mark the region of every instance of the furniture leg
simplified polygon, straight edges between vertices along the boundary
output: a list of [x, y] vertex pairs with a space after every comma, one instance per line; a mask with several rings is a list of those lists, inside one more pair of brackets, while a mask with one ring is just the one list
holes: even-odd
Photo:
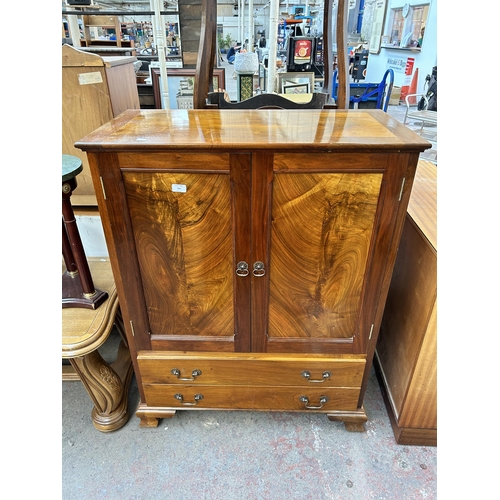
[[368, 419], [365, 412], [363, 406], [361, 409], [349, 412], [336, 412], [328, 413], [327, 416], [330, 421], [340, 421], [344, 422], [345, 430], [352, 432], [365, 432], [365, 423]]
[[149, 407], [145, 404], [141, 403], [138, 408], [136, 412], [136, 416], [140, 419], [140, 427], [147, 427], [154, 428], [158, 426], [160, 419], [165, 418], [172, 418], [175, 414], [177, 410], [169, 410], [162, 408], [153, 407]]
[[93, 425], [102, 432], [109, 432], [121, 428], [128, 420], [128, 392], [133, 372], [132, 364], [129, 351], [126, 345], [121, 341], [119, 347], [116, 361], [110, 366], [102, 357], [97, 350], [83, 356], [70, 359], [71, 364], [79, 376], [94, 404], [92, 415]]

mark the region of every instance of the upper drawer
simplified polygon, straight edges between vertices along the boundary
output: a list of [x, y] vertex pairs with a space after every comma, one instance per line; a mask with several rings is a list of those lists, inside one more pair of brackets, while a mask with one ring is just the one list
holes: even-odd
[[228, 385], [311, 386], [342, 387], [360, 387], [366, 363], [362, 356], [343, 355], [339, 356], [309, 355], [280, 355], [264, 353], [255, 354], [226, 353], [218, 355], [211, 353], [188, 353], [176, 354], [154, 351], [139, 351], [138, 362], [143, 384], [182, 384], [186, 383], [204, 385], [214, 384], [219, 385]]

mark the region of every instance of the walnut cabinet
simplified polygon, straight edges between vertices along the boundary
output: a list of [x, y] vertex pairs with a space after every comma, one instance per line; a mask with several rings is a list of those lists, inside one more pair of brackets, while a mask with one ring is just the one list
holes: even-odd
[[291, 110], [206, 110], [128, 110], [75, 144], [87, 153], [113, 269], [141, 398], [137, 413], [143, 426], [157, 426], [159, 418], [170, 417], [182, 409], [273, 410], [323, 412], [332, 420], [342, 420], [350, 430], [362, 430], [367, 417], [363, 399], [419, 153], [431, 145], [381, 111]]

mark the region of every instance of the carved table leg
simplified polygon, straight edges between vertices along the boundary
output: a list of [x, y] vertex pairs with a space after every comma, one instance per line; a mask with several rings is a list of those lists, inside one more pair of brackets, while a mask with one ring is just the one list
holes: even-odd
[[368, 419], [363, 407], [361, 409], [353, 411], [337, 412], [328, 413], [327, 416], [330, 421], [340, 421], [344, 422], [345, 430], [352, 432], [365, 432], [365, 423]]
[[69, 359], [72, 365], [79, 376], [93, 402], [92, 418], [94, 426], [102, 432], [109, 432], [122, 428], [129, 419], [128, 406], [128, 393], [133, 371], [129, 350], [122, 341], [119, 346], [116, 361], [111, 365], [106, 362], [96, 350], [84, 356]]

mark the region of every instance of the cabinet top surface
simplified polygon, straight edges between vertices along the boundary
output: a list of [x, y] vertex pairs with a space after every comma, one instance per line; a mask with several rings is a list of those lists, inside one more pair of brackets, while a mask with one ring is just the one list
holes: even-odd
[[306, 146], [308, 150], [355, 150], [362, 146], [366, 149], [394, 151], [399, 150], [420, 152], [431, 147], [430, 143], [381, 110], [278, 110], [274, 109], [248, 110], [128, 110], [77, 142], [75, 146], [85, 151], [178, 150], [186, 149], [209, 150], [238, 150], [303, 151]]
[[434, 249], [437, 251], [437, 166], [428, 161], [419, 160], [417, 168], [407, 212], [422, 233], [427, 239]]

